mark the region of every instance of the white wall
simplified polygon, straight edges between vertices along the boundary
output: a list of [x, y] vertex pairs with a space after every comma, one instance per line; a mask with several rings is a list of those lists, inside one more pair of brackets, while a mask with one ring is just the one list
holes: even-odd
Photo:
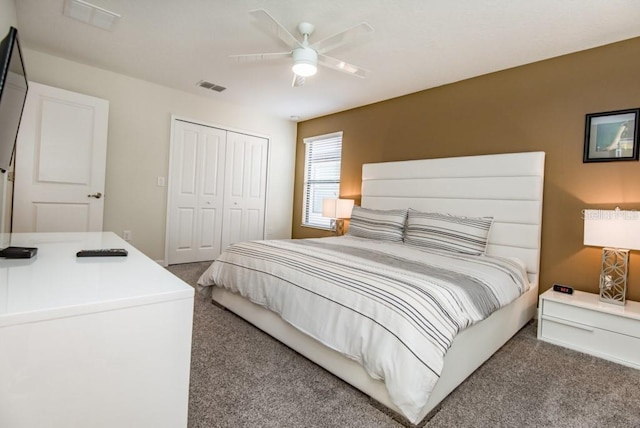
[[157, 187], [157, 176], [168, 177], [168, 172], [171, 114], [231, 128], [259, 134], [270, 138], [270, 154], [266, 230], [268, 238], [287, 238], [291, 236], [293, 189], [295, 157], [296, 125], [290, 121], [276, 118], [244, 107], [225, 103], [175, 90], [148, 82], [74, 62], [23, 47], [26, 70], [29, 80], [105, 99], [110, 102], [108, 138], [104, 230], [113, 231], [122, 236], [123, 230], [132, 230], [132, 244], [153, 259], [161, 260], [164, 256], [167, 187]]
[[8, 32], [11, 26], [17, 27], [17, 20], [15, 4], [15, 0], [0, 0], [0, 39], [4, 38], [4, 37]]

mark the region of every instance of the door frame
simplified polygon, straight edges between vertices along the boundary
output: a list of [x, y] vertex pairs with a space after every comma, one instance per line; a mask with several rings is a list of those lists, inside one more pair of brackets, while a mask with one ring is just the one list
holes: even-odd
[[269, 191], [270, 185], [271, 137], [267, 135], [245, 130], [203, 121], [182, 116], [171, 114], [169, 154], [169, 163], [167, 172], [166, 189], [167, 201], [165, 215], [165, 224], [164, 257], [162, 264], [165, 267], [169, 265], [169, 244], [171, 217], [171, 208], [174, 196], [170, 193], [170, 186], [169, 182], [172, 170], [175, 166], [172, 157], [173, 150], [176, 143], [174, 139], [175, 126], [177, 121], [186, 122], [197, 125], [219, 129], [224, 131], [233, 132], [266, 139], [267, 141], [267, 158], [265, 199], [263, 233], [263, 240], [267, 233], [268, 205]]

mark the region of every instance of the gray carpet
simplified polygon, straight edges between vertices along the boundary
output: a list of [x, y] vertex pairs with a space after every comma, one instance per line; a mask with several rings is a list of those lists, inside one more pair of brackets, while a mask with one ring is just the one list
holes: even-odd
[[[210, 300], [196, 294], [194, 321], [189, 412], [189, 427], [398, 427], [402, 426], [369, 398], [231, 313], [211, 304]], [[448, 397], [423, 426], [430, 427], [640, 427], [640, 371], [625, 367], [536, 340], [536, 323], [531, 323], [522, 330]], [[169, 270], [193, 286], [209, 262], [170, 266]]]

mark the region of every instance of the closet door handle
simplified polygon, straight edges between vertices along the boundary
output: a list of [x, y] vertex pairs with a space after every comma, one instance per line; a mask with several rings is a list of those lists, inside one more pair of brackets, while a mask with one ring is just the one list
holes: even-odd
[[96, 192], [98, 193], [92, 194], [87, 195], [87, 197], [99, 199], [102, 197], [102, 193], [100, 192]]

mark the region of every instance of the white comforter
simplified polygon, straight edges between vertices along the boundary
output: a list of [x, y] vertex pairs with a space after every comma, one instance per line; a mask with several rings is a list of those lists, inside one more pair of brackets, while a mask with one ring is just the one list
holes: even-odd
[[471, 256], [422, 250], [408, 245], [348, 237], [295, 240], [257, 241], [236, 244], [227, 249], [199, 279], [201, 286], [217, 285], [238, 293], [255, 303], [269, 308], [298, 329], [326, 345], [361, 363], [373, 378], [384, 381], [392, 400], [410, 421], [415, 423], [441, 373], [445, 353], [459, 331], [485, 318], [491, 313], [514, 300], [528, 289], [526, 273], [520, 264], [512, 260], [485, 256]]

